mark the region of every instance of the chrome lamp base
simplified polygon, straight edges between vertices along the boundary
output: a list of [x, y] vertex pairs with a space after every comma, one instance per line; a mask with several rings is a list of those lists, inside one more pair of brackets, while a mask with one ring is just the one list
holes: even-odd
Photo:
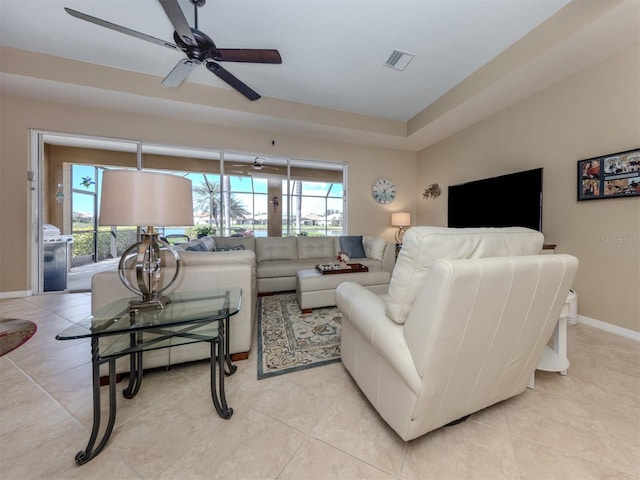
[[[126, 288], [142, 298], [130, 302], [130, 310], [157, 309], [162, 309], [169, 300], [167, 296], [162, 295], [177, 279], [180, 269], [180, 258], [177, 252], [167, 244], [168, 249], [173, 253], [176, 263], [174, 275], [169, 282], [162, 286], [160, 281], [162, 267], [160, 253], [160, 244], [158, 234], [153, 232], [153, 228], [149, 226], [149, 232], [141, 235], [141, 241], [130, 246], [123, 254], [119, 263], [118, 270], [120, 279]], [[137, 250], [136, 261], [136, 284], [132, 285], [127, 278], [125, 272], [125, 263], [127, 258]]]

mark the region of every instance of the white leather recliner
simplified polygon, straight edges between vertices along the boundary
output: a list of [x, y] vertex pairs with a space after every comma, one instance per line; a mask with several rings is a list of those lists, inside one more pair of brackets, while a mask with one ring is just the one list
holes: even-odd
[[544, 239], [541, 233], [523, 228], [479, 229], [454, 229], [434, 227], [414, 227], [407, 231], [392, 277], [388, 294], [379, 296], [354, 283], [342, 283], [336, 291], [336, 304], [342, 312], [342, 362], [376, 410], [404, 441], [410, 440], [524, 391], [543, 354], [544, 348], [552, 334], [578, 268], [577, 258], [567, 255], [540, 255]]

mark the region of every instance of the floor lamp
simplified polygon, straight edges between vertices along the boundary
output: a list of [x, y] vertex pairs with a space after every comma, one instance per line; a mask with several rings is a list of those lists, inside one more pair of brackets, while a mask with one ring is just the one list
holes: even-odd
[[[118, 269], [121, 281], [127, 289], [141, 296], [141, 300], [132, 302], [131, 309], [152, 308], [161, 308], [167, 299], [161, 294], [172, 285], [178, 276], [180, 268], [180, 258], [176, 251], [165, 244], [160, 244], [153, 226], [193, 226], [192, 184], [190, 180], [174, 175], [136, 170], [108, 170], [103, 173], [101, 188], [101, 201], [99, 215], [99, 224], [111, 226], [134, 226], [146, 228], [139, 241], [128, 248], [121, 257]], [[173, 253], [176, 263], [175, 271], [171, 280], [162, 284], [162, 260], [160, 254], [161, 245]], [[125, 261], [136, 251], [136, 280], [133, 284], [127, 278], [125, 270]]]

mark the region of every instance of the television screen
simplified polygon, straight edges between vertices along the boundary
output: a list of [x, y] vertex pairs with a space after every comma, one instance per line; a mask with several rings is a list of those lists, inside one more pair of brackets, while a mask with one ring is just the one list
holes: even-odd
[[494, 227], [521, 226], [541, 231], [542, 225], [542, 203], [543, 169], [539, 168], [531, 170], [449, 186], [448, 191], [448, 227]]

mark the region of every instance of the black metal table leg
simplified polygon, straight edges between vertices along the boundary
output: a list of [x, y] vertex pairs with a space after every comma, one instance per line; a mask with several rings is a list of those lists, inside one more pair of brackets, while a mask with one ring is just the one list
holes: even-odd
[[[210, 341], [211, 348], [210, 365], [210, 380], [211, 394], [215, 409], [221, 418], [228, 419], [233, 415], [233, 409], [227, 405], [224, 387], [225, 370], [224, 369], [224, 339], [219, 336]], [[218, 369], [218, 381], [216, 381], [216, 369]]]
[[[133, 398], [138, 392], [141, 386], [143, 374], [143, 351], [130, 354], [130, 369], [128, 386], [123, 391], [123, 396], [128, 399]], [[142, 339], [142, 333], [130, 333], [131, 341], [131, 347], [136, 346]]]
[[219, 322], [220, 328], [223, 329], [221, 334], [224, 338], [225, 346], [225, 360], [228, 370], [224, 370], [225, 375], [229, 376], [233, 374], [237, 369], [236, 365], [232, 364], [231, 360], [230, 349], [230, 335], [228, 334], [229, 330], [229, 324], [230, 318], [227, 316], [224, 321], [224, 327], [222, 321]]
[[113, 430], [116, 416], [116, 396], [115, 359], [108, 360], [109, 366], [109, 418], [106, 429], [101, 440], [95, 449], [94, 448], [100, 429], [101, 417], [100, 384], [100, 376], [99, 371], [101, 363], [99, 357], [99, 340], [96, 336], [91, 339], [92, 347], [93, 392], [93, 423], [92, 430], [89, 441], [85, 449], [77, 453], [75, 460], [78, 465], [83, 465], [99, 454], [106, 444]]

